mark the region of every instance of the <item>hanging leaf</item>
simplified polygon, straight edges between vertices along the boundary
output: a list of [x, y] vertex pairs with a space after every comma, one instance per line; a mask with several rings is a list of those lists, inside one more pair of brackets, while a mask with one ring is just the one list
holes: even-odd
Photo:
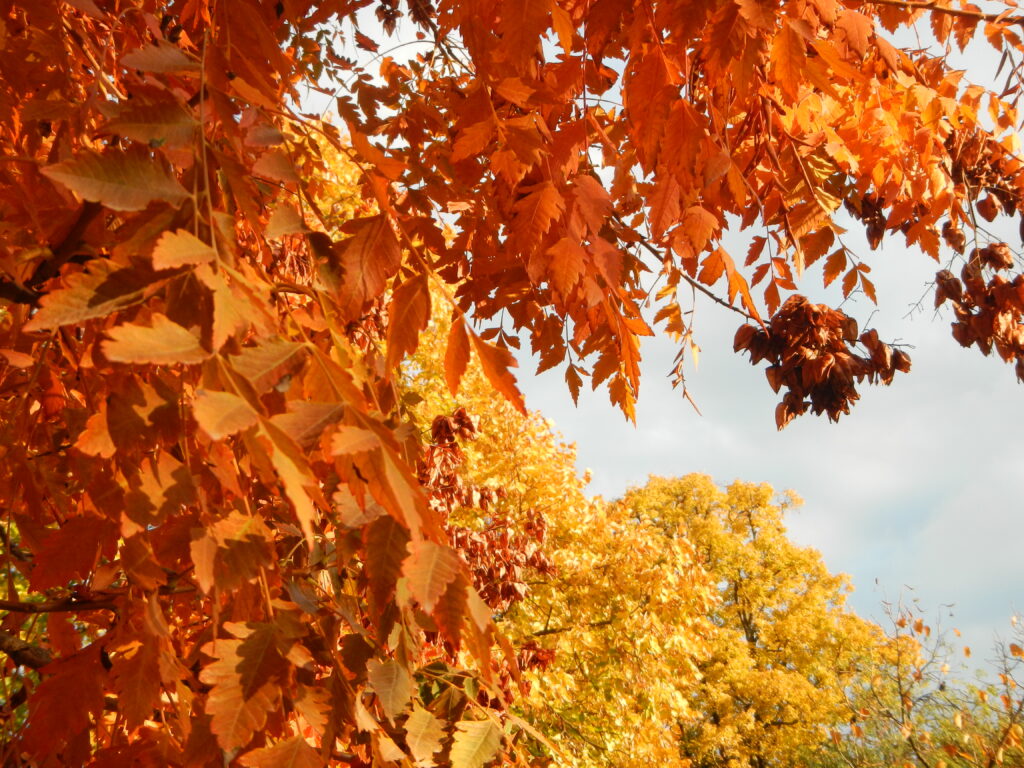
[[468, 365], [470, 356], [469, 339], [464, 321], [460, 318], [452, 322], [448, 335], [446, 351], [444, 361], [445, 378], [447, 386], [452, 395], [456, 395], [459, 390], [459, 385]]
[[482, 368], [487, 378], [495, 389], [507, 399], [522, 413], [526, 413], [525, 403], [510, 369], [518, 363], [508, 350], [492, 345], [473, 332], [471, 338]]
[[490, 720], [482, 721], [461, 721], [457, 723], [451, 751], [451, 760], [452, 768], [483, 768], [496, 756], [503, 737], [502, 730]]
[[442, 741], [446, 736], [443, 722], [416, 703], [412, 713], [403, 725], [406, 735], [406, 743], [414, 758], [421, 763], [426, 763], [432, 761], [435, 754], [440, 750]]
[[311, 746], [302, 736], [296, 736], [269, 746], [250, 751], [240, 757], [237, 762], [248, 768], [325, 768], [326, 763], [318, 751]]
[[393, 659], [382, 661], [374, 659], [367, 664], [367, 673], [370, 684], [377, 695], [386, 716], [393, 722], [397, 716], [403, 713], [409, 704], [412, 691], [412, 679], [408, 671]]
[[387, 335], [387, 351], [385, 365], [387, 370], [397, 372], [401, 361], [415, 350], [418, 345], [420, 333], [426, 327], [430, 317], [430, 295], [426, 275], [420, 274], [408, 280], [396, 289], [389, 304], [389, 321]]
[[428, 613], [432, 611], [436, 603], [450, 583], [454, 580], [461, 570], [461, 564], [458, 557], [451, 548], [425, 540], [410, 544], [411, 553], [402, 565], [402, 573], [408, 579], [410, 591]]

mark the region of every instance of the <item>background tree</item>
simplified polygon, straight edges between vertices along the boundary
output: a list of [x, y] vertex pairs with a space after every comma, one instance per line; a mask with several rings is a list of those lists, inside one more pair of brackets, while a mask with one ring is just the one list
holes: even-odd
[[861, 678], [848, 688], [850, 723], [811, 764], [822, 768], [843, 765], [865, 768], [888, 766], [912, 766], [918, 768], [976, 768], [1020, 764], [1024, 757], [1024, 696], [1021, 689], [1022, 634], [1016, 617], [1012, 622], [1012, 641], [998, 641], [989, 664], [996, 680], [987, 680], [987, 674], [968, 669], [972, 649], [957, 643], [958, 632], [930, 626], [912, 606], [902, 603], [888, 606], [887, 640], [872, 666], [863, 669]]
[[790, 493], [777, 502], [771, 486], [736, 482], [722, 490], [704, 475], [670, 479], [652, 477], [645, 487], [629, 491], [620, 503], [638, 523], [656, 526], [667, 538], [689, 538], [720, 597], [708, 616], [717, 629], [711, 640], [708, 656], [698, 663], [699, 676], [694, 684], [682, 688], [698, 721], [682, 725], [675, 733], [680, 755], [696, 766], [739, 766], [755, 768], [798, 765], [820, 747], [831, 731], [847, 723], [846, 691], [869, 665], [882, 634], [877, 626], [856, 616], [844, 606], [850, 586], [845, 576], [829, 574], [816, 550], [797, 546], [787, 539], [782, 516], [800, 501]]

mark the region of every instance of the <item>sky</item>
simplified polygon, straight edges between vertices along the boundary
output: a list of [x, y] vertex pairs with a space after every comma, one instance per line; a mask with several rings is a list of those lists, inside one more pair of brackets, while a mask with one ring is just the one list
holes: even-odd
[[[699, 416], [667, 379], [676, 347], [665, 338], [648, 339], [643, 346], [643, 377], [635, 427], [610, 405], [605, 391], [583, 392], [576, 408], [558, 371], [532, 376], [535, 364], [522, 355], [520, 382], [529, 406], [551, 418], [567, 441], [577, 443], [579, 470], [592, 470], [591, 492], [611, 499], [654, 475], [710, 474], [721, 486], [737, 479], [796, 491], [806, 503], [787, 520], [792, 539], [820, 550], [830, 571], [850, 574], [855, 588], [850, 603], [862, 616], [883, 620], [882, 601], [917, 598], [927, 620], [942, 615], [942, 626], [958, 627], [979, 658], [989, 654], [994, 633], [1008, 634], [1010, 616], [1024, 606], [1023, 520], [1020, 500], [1024, 471], [1024, 438], [1019, 387], [1011, 365], [959, 346], [949, 334], [950, 313], [935, 313], [929, 296], [921, 309], [913, 309], [939, 265], [889, 236], [873, 259], [879, 307], [864, 300], [843, 307], [866, 328], [868, 318], [884, 340], [911, 344], [912, 371], [898, 375], [891, 386], [860, 386], [861, 400], [836, 424], [808, 413], [778, 432], [773, 413], [778, 398], [768, 385], [763, 370], [732, 351], [732, 338], [741, 318], [705, 300], [697, 302], [698, 342], [702, 348], [698, 370], [689, 369], [686, 382], [701, 412]], [[820, 267], [805, 274], [808, 293], [821, 284]]]

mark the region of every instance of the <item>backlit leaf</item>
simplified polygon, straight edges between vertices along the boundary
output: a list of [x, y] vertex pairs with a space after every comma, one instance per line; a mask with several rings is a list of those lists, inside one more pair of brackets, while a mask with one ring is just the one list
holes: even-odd
[[259, 419], [259, 414], [244, 399], [232, 393], [212, 390], [199, 390], [193, 401], [193, 413], [199, 426], [213, 439], [218, 440], [243, 431], [255, 425]]
[[370, 684], [377, 695], [386, 716], [392, 721], [406, 709], [409, 704], [412, 691], [412, 679], [408, 671], [396, 661], [392, 659], [381, 661], [374, 659], [367, 664], [367, 673]]
[[408, 579], [410, 591], [427, 612], [431, 612], [448, 585], [456, 578], [462, 568], [459, 558], [451, 548], [425, 540], [411, 543], [411, 553], [402, 565], [402, 573]]
[[171, 269], [182, 266], [213, 261], [216, 257], [216, 252], [207, 244], [186, 230], [179, 229], [173, 232], [166, 232], [158, 241], [153, 251], [152, 258], [154, 268], [158, 270]]
[[84, 199], [100, 203], [114, 211], [140, 211], [154, 201], [164, 201], [177, 205], [188, 195], [187, 191], [169, 174], [158, 160], [138, 152], [120, 152], [103, 155], [91, 152], [85, 152], [70, 160], [44, 167], [41, 173], [70, 189]]
[[238, 763], [249, 768], [324, 768], [326, 764], [318, 751], [311, 746], [302, 736], [295, 736], [284, 741], [248, 752], [239, 758]]
[[483, 768], [495, 757], [502, 741], [503, 735], [502, 730], [493, 722], [489, 720], [481, 721], [461, 721], [457, 723], [451, 753], [452, 768]]
[[188, 330], [173, 322], [163, 315], [153, 315], [151, 327], [126, 322], [107, 331], [110, 338], [102, 343], [103, 354], [111, 361], [125, 363], [161, 365], [188, 364], [200, 363], [211, 355], [200, 344], [199, 339]]

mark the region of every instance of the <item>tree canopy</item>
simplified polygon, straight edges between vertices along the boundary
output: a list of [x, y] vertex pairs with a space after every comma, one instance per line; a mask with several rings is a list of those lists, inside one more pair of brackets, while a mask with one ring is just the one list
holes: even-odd
[[[401, 372], [437, 311], [448, 316], [442, 378], [454, 395], [475, 359], [490, 393], [525, 413], [511, 351], [526, 337], [542, 369], [560, 366], [574, 395], [588, 378], [631, 418], [639, 386], [639, 339], [659, 327], [679, 341], [678, 378], [693, 337], [683, 289], [703, 292], [743, 319], [734, 345], [767, 366], [779, 427], [808, 410], [838, 419], [857, 398], [856, 386], [910, 370], [909, 357], [840, 309], [813, 303], [796, 291], [809, 270], [873, 298], [869, 259], [844, 244], [844, 208], [864, 227], [872, 247], [895, 237], [939, 260], [943, 240], [956, 255], [936, 277], [936, 302], [954, 306], [953, 338], [1014, 363], [1024, 379], [1024, 285], [1013, 250], [982, 224], [1023, 207], [1014, 79], [998, 95], [947, 66], [942, 47], [990, 46], [1018, 73], [1021, 19], [1011, 6], [990, 11], [962, 2], [794, 0], [487, 0], [470, 3], [379, 0], [0, 0], [0, 442], [4, 585], [0, 639], [20, 719], [3, 760], [28, 765], [356, 765], [526, 763], [546, 737], [512, 708], [529, 686], [521, 668], [543, 661], [502, 629], [509, 611], [526, 610], [517, 568], [545, 569], [540, 521], [513, 536], [479, 526], [510, 490], [456, 480], [476, 423], [466, 410], [426, 413]], [[558, 535], [614, 538], [626, 518], [579, 504]], [[688, 547], [637, 519], [652, 554], [689, 561]], [[938, 48], [899, 48], [892, 33], [927, 24]], [[329, 93], [337, 120], [306, 112], [307, 92]], [[749, 233], [746, 255], [725, 250], [725, 229]], [[683, 601], [704, 601], [698, 578]]]

